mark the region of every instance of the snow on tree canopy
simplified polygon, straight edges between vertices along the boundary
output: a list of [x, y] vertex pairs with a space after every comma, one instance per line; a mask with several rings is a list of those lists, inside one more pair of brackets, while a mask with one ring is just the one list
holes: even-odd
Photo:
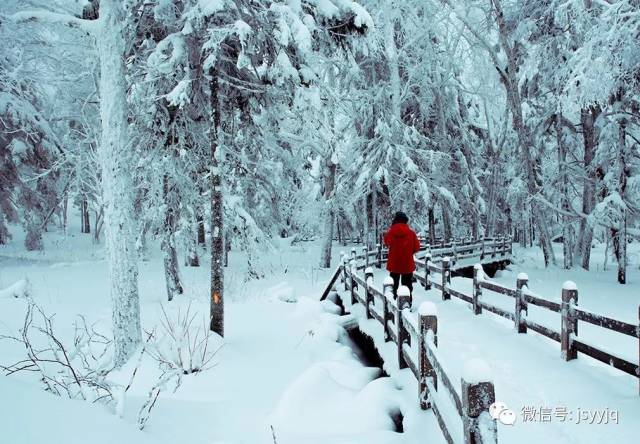
[[198, 7], [202, 14], [206, 16], [211, 15], [223, 10], [227, 5], [228, 2], [225, 0], [198, 0]]

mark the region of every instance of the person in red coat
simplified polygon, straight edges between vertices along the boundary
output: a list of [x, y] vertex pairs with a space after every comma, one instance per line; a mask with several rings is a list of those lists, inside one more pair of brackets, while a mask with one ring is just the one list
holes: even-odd
[[388, 257], [387, 268], [394, 282], [393, 292], [395, 297], [397, 297], [397, 290], [400, 283], [409, 288], [412, 293], [413, 286], [413, 273], [415, 269], [414, 254], [418, 252], [420, 248], [420, 243], [416, 234], [408, 225], [408, 218], [406, 214], [400, 211], [395, 214], [391, 227], [384, 235], [384, 243], [388, 248]]

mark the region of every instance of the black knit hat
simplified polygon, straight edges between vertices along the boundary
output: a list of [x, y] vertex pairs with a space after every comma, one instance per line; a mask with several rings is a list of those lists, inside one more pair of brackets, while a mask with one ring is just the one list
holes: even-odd
[[400, 211], [396, 212], [392, 222], [393, 224], [398, 223], [408, 223], [409, 220], [407, 216], [404, 212]]

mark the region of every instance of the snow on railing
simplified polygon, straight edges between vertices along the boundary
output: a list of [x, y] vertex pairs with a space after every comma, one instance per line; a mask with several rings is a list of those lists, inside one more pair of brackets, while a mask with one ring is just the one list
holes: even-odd
[[[639, 379], [640, 390], [640, 306], [638, 310], [639, 324], [633, 324], [605, 316], [579, 307], [577, 285], [570, 281], [564, 283], [559, 302], [538, 295], [530, 290], [526, 273], [520, 273], [517, 277], [515, 289], [490, 280], [486, 277], [480, 264], [475, 264], [472, 291], [471, 295], [451, 288], [449, 276], [450, 272], [447, 258], [443, 258], [441, 267], [436, 266], [427, 261], [424, 275], [418, 275], [417, 278], [427, 290], [434, 287], [442, 291], [442, 300], [449, 300], [451, 295], [471, 304], [474, 314], [479, 315], [485, 310], [513, 321], [515, 330], [519, 333], [527, 333], [530, 329], [561, 344], [561, 358], [567, 361], [576, 359], [579, 352]], [[581, 341], [578, 336], [578, 320], [611, 331], [638, 339], [639, 358], [637, 362], [624, 359], [606, 350], [604, 346], [598, 346]], [[537, 323], [528, 316], [528, 308], [529, 304], [560, 314], [560, 327], [559, 331]], [[514, 299], [514, 310], [510, 311], [487, 302], [482, 297], [484, 290], [503, 295]], [[431, 275], [440, 273], [439, 281], [432, 280]]]
[[[418, 397], [422, 409], [432, 408], [444, 437], [450, 443], [497, 443], [496, 422], [489, 415], [489, 405], [495, 401], [493, 384], [487, 377], [487, 371], [476, 371], [480, 367], [476, 365], [465, 371], [460, 387], [456, 389], [446, 370], [446, 366], [437, 351], [437, 340], [438, 322], [436, 305], [430, 302], [425, 302], [419, 307], [417, 314], [411, 311], [411, 291], [403, 285], [397, 291], [397, 299], [393, 294], [393, 280], [389, 277], [385, 278], [382, 289], [376, 288], [373, 281], [373, 270], [366, 267], [364, 276], [356, 274], [360, 268], [347, 263], [346, 258], [343, 262], [341, 277], [345, 287], [345, 291], [352, 305], [359, 304], [363, 306], [367, 319], [374, 319], [383, 325], [384, 341], [396, 343], [398, 365], [399, 369], [409, 369], [418, 381], [419, 389]], [[462, 432], [455, 429], [452, 418], [458, 416], [463, 426]], [[344, 324], [357, 328], [351, 318]]]

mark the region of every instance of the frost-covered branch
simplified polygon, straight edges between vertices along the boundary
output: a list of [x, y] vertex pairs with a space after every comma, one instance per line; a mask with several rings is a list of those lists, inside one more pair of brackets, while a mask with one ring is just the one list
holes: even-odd
[[82, 19], [71, 15], [42, 10], [34, 10], [30, 11], [21, 11], [8, 16], [8, 18], [18, 23], [25, 22], [33, 22], [63, 25], [72, 28], [78, 29], [90, 33], [95, 32], [98, 25], [98, 21], [91, 21]]

